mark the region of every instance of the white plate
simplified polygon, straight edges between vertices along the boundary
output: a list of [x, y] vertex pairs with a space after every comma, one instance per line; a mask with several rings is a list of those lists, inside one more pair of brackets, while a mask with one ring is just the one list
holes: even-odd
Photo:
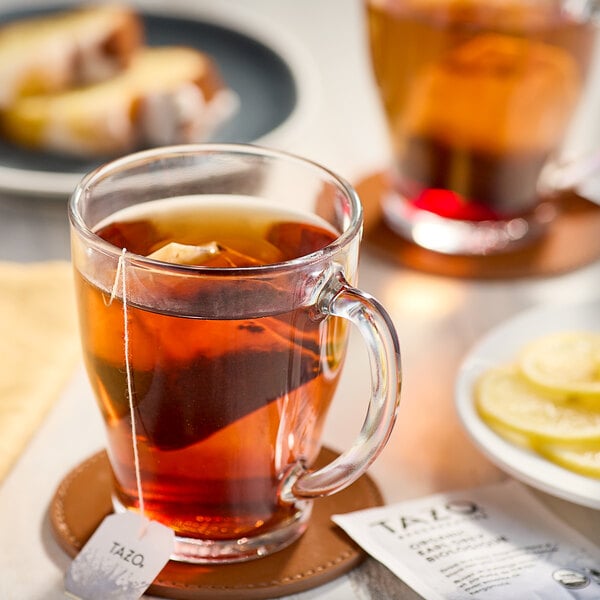
[[474, 406], [473, 387], [478, 376], [489, 367], [512, 361], [517, 351], [526, 343], [539, 336], [557, 331], [579, 329], [600, 332], [600, 300], [583, 303], [564, 305], [552, 305], [535, 308], [520, 314], [495, 328], [476, 345], [465, 359], [459, 372], [455, 389], [458, 414], [464, 426], [478, 447], [500, 468], [521, 481], [550, 494], [591, 508], [600, 509], [600, 480], [579, 475], [552, 463], [532, 452], [509, 443], [496, 434], [481, 420]]
[[[160, 1], [140, 1], [139, 12], [144, 20], [147, 43], [152, 46], [178, 44], [194, 46], [210, 54], [218, 65], [225, 81], [238, 95], [240, 102], [238, 113], [212, 136], [211, 142], [232, 142], [277, 145], [289, 140], [290, 135], [300, 130], [316, 106], [317, 81], [316, 68], [303, 47], [286, 32], [278, 29], [275, 25], [237, 8], [233, 10], [217, 3], [195, 6], [194, 2]], [[0, 141], [0, 190], [24, 195], [65, 197], [70, 194], [83, 175], [105, 161], [78, 160], [20, 149]], [[31, 6], [22, 3], [11, 9], [3, 6], [0, 15], [0, 24], [28, 16], [68, 8], [72, 3], [62, 3], [53, 8], [33, 2]]]

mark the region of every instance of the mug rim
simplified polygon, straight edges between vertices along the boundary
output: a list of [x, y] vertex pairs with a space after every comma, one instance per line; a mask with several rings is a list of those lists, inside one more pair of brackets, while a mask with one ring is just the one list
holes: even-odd
[[[142, 267], [182, 273], [232, 276], [265, 274], [291, 269], [326, 260], [362, 234], [363, 220], [362, 204], [354, 187], [345, 179], [330, 169], [315, 161], [284, 150], [277, 150], [256, 144], [236, 143], [196, 143], [164, 146], [138, 151], [107, 162], [84, 175], [69, 198], [68, 211], [71, 225], [89, 245], [118, 260], [121, 256], [125, 256], [129, 262]], [[295, 163], [327, 177], [340, 189], [348, 200], [352, 209], [348, 227], [337, 235], [331, 243], [313, 252], [288, 260], [256, 266], [228, 267], [213, 267], [201, 265], [187, 265], [165, 262], [127, 251], [105, 240], [95, 233], [84, 221], [80, 208], [93, 186], [111, 174], [123, 169], [168, 157], [217, 153], [233, 155], [251, 155], [257, 157], [265, 157]]]

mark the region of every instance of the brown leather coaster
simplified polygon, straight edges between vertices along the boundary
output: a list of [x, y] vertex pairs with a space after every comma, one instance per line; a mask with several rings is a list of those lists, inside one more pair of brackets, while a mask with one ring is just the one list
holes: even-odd
[[479, 257], [446, 255], [421, 248], [414, 244], [401, 238], [390, 230], [381, 219], [380, 199], [389, 187], [389, 179], [385, 173], [375, 173], [358, 182], [355, 186], [365, 208], [365, 228], [364, 247], [403, 266], [428, 273], [454, 277], [491, 279], [550, 276], [570, 271], [590, 263], [600, 257], [600, 207], [573, 194], [566, 194], [556, 199], [558, 214], [545, 235], [527, 247], [513, 252]]
[[[149, 594], [174, 599], [266, 599], [292, 594], [321, 585], [334, 579], [358, 565], [364, 557], [363, 551], [330, 520], [332, 514], [348, 512], [381, 505], [383, 501], [380, 491], [370, 477], [363, 476], [351, 486], [333, 496], [315, 500], [312, 516], [307, 530], [301, 538], [288, 547], [267, 557], [246, 562], [214, 566], [185, 564], [172, 561], [164, 568], [148, 590]], [[103, 451], [91, 457], [70, 472], [59, 485], [50, 505], [50, 518], [55, 536], [61, 547], [71, 556], [75, 556], [106, 515], [112, 513], [111, 494], [112, 483], [107, 454]], [[322, 449], [317, 465], [326, 464], [335, 458], [336, 454], [328, 449]]]

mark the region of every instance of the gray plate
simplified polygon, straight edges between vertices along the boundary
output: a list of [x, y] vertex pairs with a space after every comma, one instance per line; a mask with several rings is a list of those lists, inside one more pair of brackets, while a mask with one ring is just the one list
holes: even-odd
[[[181, 16], [146, 12], [142, 10], [147, 43], [152, 46], [177, 44], [192, 46], [210, 54], [216, 60], [226, 84], [237, 93], [240, 103], [237, 114], [212, 135], [210, 142], [255, 142], [264, 139], [297, 116], [301, 97], [297, 68], [267, 41], [245, 32], [244, 22], [240, 19], [240, 30], [193, 14]], [[83, 174], [98, 166], [99, 162], [86, 161], [23, 150], [0, 140], [0, 190], [27, 195], [64, 196], [69, 195]], [[9, 12], [0, 17], [0, 24], [35, 14], [49, 13], [52, 9]]]

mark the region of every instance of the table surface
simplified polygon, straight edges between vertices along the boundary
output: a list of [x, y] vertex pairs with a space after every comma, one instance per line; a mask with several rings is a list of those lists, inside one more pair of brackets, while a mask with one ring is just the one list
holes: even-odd
[[[599, 290], [600, 261], [574, 272], [550, 278], [486, 281], [454, 279], [407, 270], [371, 254], [366, 247], [361, 257], [360, 286], [385, 304], [398, 330], [402, 347], [404, 382], [398, 423], [385, 450], [369, 470], [388, 503], [498, 481], [507, 477], [479, 452], [460, 424], [454, 408], [453, 388], [457, 372], [466, 353], [485, 333], [521, 311], [538, 305], [596, 298]], [[277, 145], [320, 161], [353, 181], [385, 166], [390, 153], [367, 62], [362, 9], [359, 0], [304, 0], [253, 0], [251, 17], [278, 31], [302, 55], [313, 94], [304, 124]], [[58, 482], [71, 468], [103, 446], [103, 430], [82, 369], [78, 370], [56, 405], [0, 489], [0, 599], [52, 600], [62, 598], [62, 576], [70, 561], [54, 542], [45, 510]], [[0, 260], [31, 261], [69, 257], [66, 203], [62, 200], [1, 195], [0, 200]], [[356, 336], [352, 336], [345, 370], [325, 433], [325, 444], [340, 451], [350, 445], [362, 422], [369, 378], [367, 358]], [[420, 597], [370, 559], [354, 572], [320, 588], [297, 595], [298, 600], [318, 599], [379, 598], [385, 586], [385, 597], [407, 599]], [[566, 522], [596, 542], [600, 539], [599, 512], [533, 490], [536, 496]], [[242, 0], [212, 3], [231, 14], [248, 11]]]

